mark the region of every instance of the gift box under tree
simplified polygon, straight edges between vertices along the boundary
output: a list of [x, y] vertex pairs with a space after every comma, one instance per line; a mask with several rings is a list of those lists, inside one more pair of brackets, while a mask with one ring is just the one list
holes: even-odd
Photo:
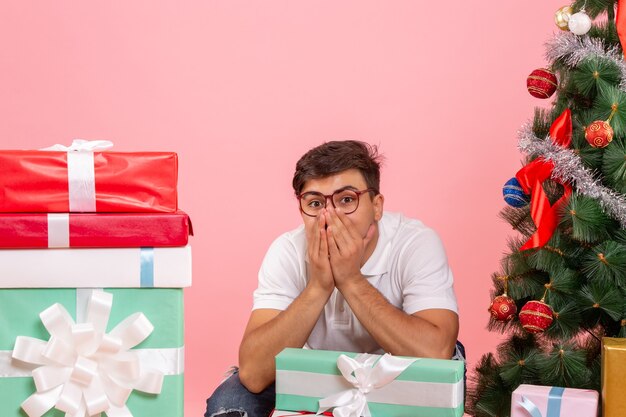
[[602, 340], [602, 412], [603, 417], [621, 417], [626, 416], [626, 397], [624, 394], [624, 376], [626, 372], [626, 338], [615, 338], [605, 337]]
[[598, 401], [599, 395], [597, 391], [590, 390], [556, 387], [522, 384], [512, 393], [511, 404], [511, 417], [563, 417], [567, 416], [586, 417], [596, 417], [598, 410]]

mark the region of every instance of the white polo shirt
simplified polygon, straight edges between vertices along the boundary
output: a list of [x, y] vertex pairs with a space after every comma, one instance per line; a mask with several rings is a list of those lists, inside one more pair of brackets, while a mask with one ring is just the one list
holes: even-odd
[[[374, 252], [361, 269], [362, 274], [391, 304], [410, 314], [427, 309], [447, 309], [457, 312], [457, 304], [453, 286], [453, 276], [448, 264], [443, 244], [437, 234], [418, 220], [410, 219], [399, 213], [385, 212], [379, 223], [379, 237]], [[285, 310], [296, 297], [305, 289], [307, 282], [306, 239], [304, 225], [282, 235], [272, 243], [260, 268], [258, 287], [255, 291], [253, 309], [270, 309]], [[339, 291], [335, 288], [319, 318], [305, 346], [310, 348], [356, 352], [381, 353], [380, 347], [360, 323]]]

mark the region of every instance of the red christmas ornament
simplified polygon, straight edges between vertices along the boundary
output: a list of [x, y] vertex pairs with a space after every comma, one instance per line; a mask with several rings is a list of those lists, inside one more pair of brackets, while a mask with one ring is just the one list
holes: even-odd
[[585, 137], [591, 146], [598, 148], [604, 148], [612, 141], [614, 133], [612, 128], [608, 122], [601, 120], [597, 120], [592, 123], [586, 127], [585, 132]]
[[511, 320], [515, 315], [517, 311], [517, 307], [514, 300], [505, 293], [494, 298], [488, 310], [491, 314], [494, 319], [500, 321], [506, 322]]
[[547, 69], [541, 68], [542, 69], [537, 69], [531, 72], [527, 79], [527, 88], [530, 94], [536, 98], [547, 99], [556, 91], [557, 85], [557, 80], [556, 75]]
[[545, 303], [544, 304], [543, 299], [540, 301], [533, 300], [526, 303], [522, 308], [519, 314], [519, 318], [522, 325], [525, 330], [530, 333], [541, 333], [550, 326], [553, 320], [553, 311], [550, 306]]

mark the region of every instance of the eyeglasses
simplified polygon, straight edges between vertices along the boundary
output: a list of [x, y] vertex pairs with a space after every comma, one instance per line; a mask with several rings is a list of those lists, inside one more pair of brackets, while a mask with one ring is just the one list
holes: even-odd
[[340, 209], [345, 214], [349, 214], [354, 212], [358, 209], [360, 197], [363, 193], [371, 192], [378, 193], [376, 189], [369, 188], [364, 190], [359, 191], [348, 189], [339, 190], [330, 195], [325, 195], [319, 192], [312, 191], [303, 193], [297, 196], [300, 203], [300, 210], [306, 215], [312, 217], [317, 217], [326, 206], [327, 199], [331, 200], [333, 207]]

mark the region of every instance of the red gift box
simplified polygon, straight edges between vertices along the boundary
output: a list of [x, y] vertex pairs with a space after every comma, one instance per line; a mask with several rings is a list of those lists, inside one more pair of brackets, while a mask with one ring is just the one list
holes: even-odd
[[65, 213], [40, 214], [36, 213], [0, 213], [0, 248], [88, 247], [95, 248], [104, 247], [158, 247], [185, 246], [188, 242], [188, 236], [193, 233], [189, 216], [181, 211], [174, 213]]
[[[92, 152], [25, 151], [0, 150], [0, 212], [106, 212], [175, 212], [177, 208], [177, 154], [168, 152]], [[73, 175], [82, 169], [68, 167], [68, 157], [74, 160], [76, 156], [92, 156], [93, 170], [81, 160], [82, 168], [90, 168], [91, 180]], [[80, 208], [86, 206], [74, 203], [75, 209], [70, 202], [71, 190], [88, 191], [90, 186], [95, 189], [94, 201], [87, 205], [88, 209]]]

